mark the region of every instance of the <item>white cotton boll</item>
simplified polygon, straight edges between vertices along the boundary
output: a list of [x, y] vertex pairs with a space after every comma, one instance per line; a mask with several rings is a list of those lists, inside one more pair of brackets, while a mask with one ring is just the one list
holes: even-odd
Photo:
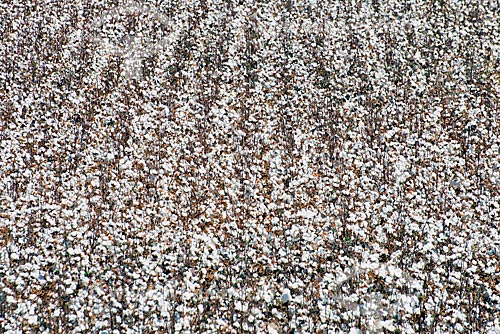
[[290, 301], [292, 297], [291, 296], [290, 290], [288, 288], [284, 288], [282, 294], [281, 298], [281, 302], [284, 304], [289, 302]]
[[402, 270], [399, 268], [391, 266], [389, 266], [389, 268], [388, 268], [390, 273], [394, 276], [399, 278], [402, 277]]
[[265, 294], [264, 292], [264, 300], [266, 303], [270, 303], [271, 302], [273, 297], [272, 296], [271, 294], [266, 292]]
[[15, 282], [17, 286], [17, 290], [20, 291], [24, 289], [25, 285], [25, 284], [24, 280], [20, 277], [18, 277]]
[[161, 317], [165, 317], [169, 315], [169, 311], [170, 311], [167, 304], [163, 304], [161, 307], [161, 309], [160, 313]]
[[194, 293], [187, 291], [182, 294], [182, 298], [187, 301], [192, 299], [195, 295]]
[[271, 334], [278, 334], [279, 332], [279, 328], [276, 324], [272, 323], [269, 323], [267, 326], [268, 333]]
[[428, 251], [434, 248], [433, 244], [430, 242], [429, 242], [425, 244], [422, 250], [425, 252], [426, 251]]
[[36, 325], [38, 322], [38, 316], [36, 315], [29, 315], [27, 319], [28, 320], [28, 324], [32, 325]]
[[298, 215], [304, 217], [306, 219], [310, 219], [314, 218], [315, 214], [316, 214], [315, 211], [311, 210], [304, 209], [300, 211], [299, 210]]
[[228, 289], [227, 292], [228, 296], [231, 297], [235, 296], [236, 294], [236, 292], [234, 288], [232, 287]]
[[382, 321], [380, 324], [382, 327], [392, 332], [393, 331], [396, 329], [392, 322], [394, 321], [392, 320], [385, 320], [387, 321]]

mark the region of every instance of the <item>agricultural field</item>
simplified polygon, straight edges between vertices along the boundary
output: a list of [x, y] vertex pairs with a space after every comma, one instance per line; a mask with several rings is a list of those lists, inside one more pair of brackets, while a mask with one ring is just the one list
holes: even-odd
[[500, 5], [499, 1], [349, 0], [155, 0], [3, 0], [0, 4], [0, 333], [272, 333], [500, 333]]

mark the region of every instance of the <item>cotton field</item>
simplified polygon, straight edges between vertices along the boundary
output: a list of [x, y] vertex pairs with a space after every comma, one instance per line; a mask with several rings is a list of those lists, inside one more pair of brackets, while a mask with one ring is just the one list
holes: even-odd
[[500, 333], [500, 3], [496, 1], [353, 0], [349, 1], [285, 0], [137, 0], [3, 0], [0, 6], [0, 333], [436, 333]]

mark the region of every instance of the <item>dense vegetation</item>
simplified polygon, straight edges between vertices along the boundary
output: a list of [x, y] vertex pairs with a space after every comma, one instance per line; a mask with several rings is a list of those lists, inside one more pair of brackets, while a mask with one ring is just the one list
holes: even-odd
[[359, 1], [273, 0], [263, 1], [171, 0], [134, 3], [106, 0], [4, 0], [0, 5], [0, 333], [361, 333], [500, 333], [500, 111], [500, 6], [497, 1]]

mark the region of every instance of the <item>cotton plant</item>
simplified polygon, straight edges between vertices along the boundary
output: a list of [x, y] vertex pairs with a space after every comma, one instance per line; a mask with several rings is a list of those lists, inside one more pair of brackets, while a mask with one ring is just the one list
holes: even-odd
[[7, 333], [24, 332], [263, 332], [406, 332], [495, 331], [500, 291], [495, 276], [498, 265], [498, 127], [495, 110], [498, 89], [498, 29], [492, 4], [397, 2], [351, 4], [273, 1], [262, 3], [178, 2], [69, 2], [62, 6], [46, 2], [34, 4], [15, 1], [0, 6], [2, 38], [0, 144], [0, 274], [0, 325]]

